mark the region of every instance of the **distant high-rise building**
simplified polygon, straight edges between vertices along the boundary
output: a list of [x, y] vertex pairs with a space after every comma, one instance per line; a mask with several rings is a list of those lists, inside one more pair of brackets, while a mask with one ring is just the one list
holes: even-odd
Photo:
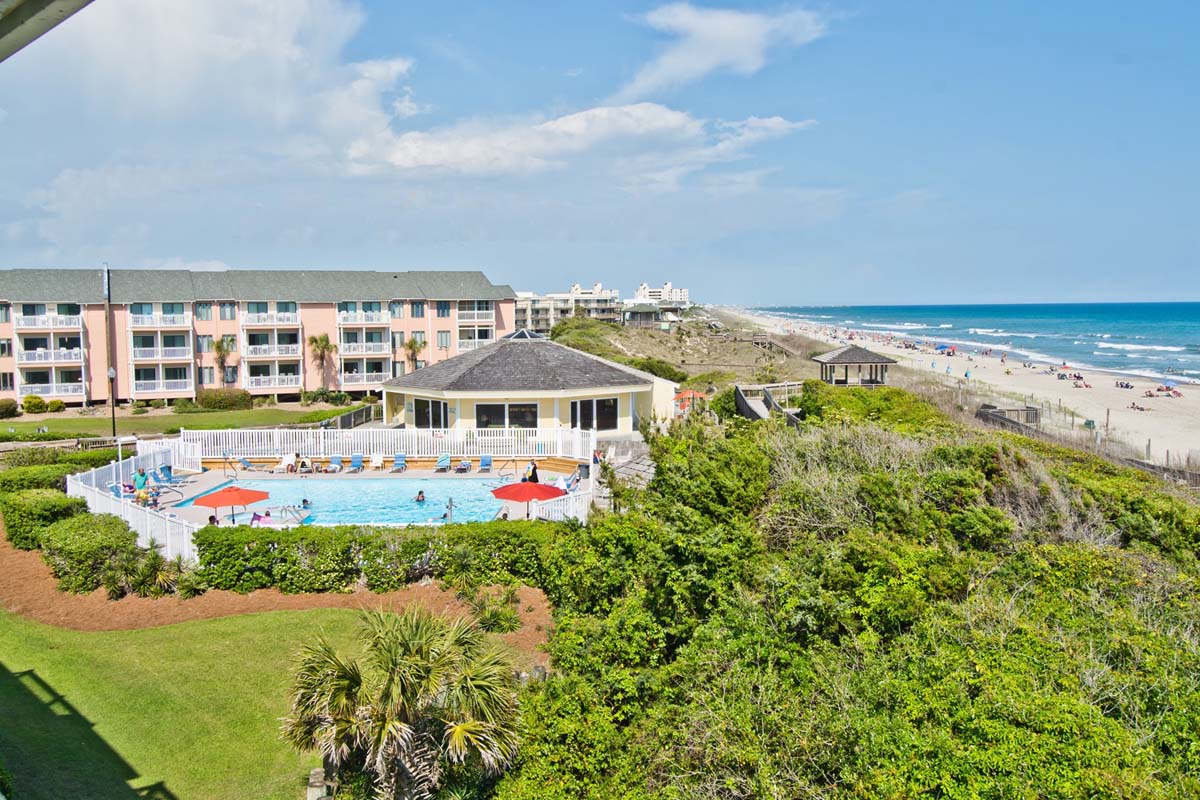
[[660, 287], [652, 287], [643, 281], [634, 293], [634, 301], [658, 303], [668, 306], [690, 306], [689, 290], [685, 288], [676, 288], [669, 280]]
[[598, 281], [590, 288], [584, 288], [578, 283], [573, 284], [567, 292], [537, 294], [530, 292], [517, 292], [514, 313], [514, 325], [516, 329], [524, 328], [541, 333], [549, 333], [555, 324], [563, 319], [577, 315], [617, 324], [622, 320], [622, 309], [618, 290], [604, 288]]

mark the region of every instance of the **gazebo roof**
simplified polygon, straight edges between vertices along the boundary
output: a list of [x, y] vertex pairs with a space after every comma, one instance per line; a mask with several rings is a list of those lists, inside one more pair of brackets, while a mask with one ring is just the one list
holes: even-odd
[[829, 352], [811, 357], [813, 361], [828, 365], [883, 365], [898, 363], [894, 359], [870, 351], [856, 345], [849, 345]]
[[573, 390], [614, 387], [650, 387], [657, 378], [651, 374], [558, 344], [546, 338], [512, 336], [387, 381], [382, 384], [384, 390], [423, 390], [458, 392], [485, 392], [508, 391], [517, 392]]

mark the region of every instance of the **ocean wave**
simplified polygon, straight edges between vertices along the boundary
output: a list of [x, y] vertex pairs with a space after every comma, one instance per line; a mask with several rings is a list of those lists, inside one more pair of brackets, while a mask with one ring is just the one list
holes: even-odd
[[931, 326], [921, 323], [903, 322], [905, 323], [891, 323], [887, 324], [871, 323], [861, 323], [864, 327], [891, 330], [919, 330], [928, 328]]
[[953, 325], [948, 323], [943, 324], [938, 325], [939, 330], [940, 329], [946, 329], [955, 327]]
[[1184, 352], [1187, 348], [1176, 346], [1150, 345], [1143, 345], [1101, 342], [1097, 344], [1100, 348], [1141, 351]]
[[968, 333], [978, 335], [993, 336], [1003, 338], [1008, 338], [1015, 337], [1033, 339], [1039, 338], [1045, 334], [1015, 332], [1011, 332], [999, 329], [969, 328]]

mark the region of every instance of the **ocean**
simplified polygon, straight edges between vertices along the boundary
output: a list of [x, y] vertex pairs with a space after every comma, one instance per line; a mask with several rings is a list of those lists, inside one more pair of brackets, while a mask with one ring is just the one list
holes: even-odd
[[1032, 360], [1153, 377], [1200, 383], [1200, 302], [1179, 303], [1025, 304], [1013, 305], [839, 306], [824, 307], [782, 306], [755, 308], [762, 313], [813, 323], [977, 349], [992, 348]]

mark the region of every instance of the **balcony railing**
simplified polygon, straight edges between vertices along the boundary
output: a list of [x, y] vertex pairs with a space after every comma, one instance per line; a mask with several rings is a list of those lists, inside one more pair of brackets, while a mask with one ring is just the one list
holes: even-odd
[[81, 315], [74, 315], [45, 314], [34, 316], [15, 316], [15, 328], [20, 329], [70, 328], [81, 328]]
[[386, 378], [385, 373], [379, 372], [373, 372], [371, 373], [342, 373], [341, 378], [341, 382], [343, 386], [354, 385], [360, 385], [380, 383]]
[[281, 326], [294, 326], [299, 324], [300, 318], [298, 312], [272, 312], [268, 313], [249, 313], [242, 315], [242, 327]]
[[495, 321], [495, 315], [494, 311], [467, 310], [458, 312], [458, 318], [459, 322], [483, 322], [490, 323]]
[[80, 396], [84, 394], [84, 384], [80, 382], [74, 383], [32, 384], [22, 384], [19, 392], [22, 396], [30, 394], [44, 396]]
[[158, 360], [189, 359], [193, 356], [192, 347], [166, 347], [158, 348], [152, 347], [148, 348], [140, 347], [132, 348], [132, 358], [135, 360]]
[[61, 348], [57, 349], [27, 350], [18, 351], [16, 355], [18, 363], [81, 363], [83, 359], [83, 351], [78, 348], [69, 349]]
[[168, 392], [191, 391], [194, 387], [192, 379], [175, 379], [167, 380], [134, 381], [134, 393]]
[[363, 311], [353, 312], [344, 311], [338, 313], [338, 325], [363, 324], [381, 324], [388, 323], [390, 319], [389, 313], [384, 311], [375, 311], [367, 312]]
[[494, 343], [496, 340], [492, 339], [476, 340], [459, 339], [458, 344], [458, 352], [464, 352], [471, 351], [483, 346]]
[[391, 347], [389, 343], [385, 342], [355, 342], [351, 343], [342, 343], [339, 347], [341, 354], [346, 355], [385, 354], [391, 352]]
[[301, 353], [301, 344], [295, 344], [255, 345], [250, 345], [245, 348], [244, 356], [247, 358], [261, 358], [285, 356], [299, 356]]
[[131, 326], [137, 328], [144, 328], [148, 327], [157, 328], [191, 327], [191, 314], [186, 312], [179, 314], [164, 314], [160, 313], [131, 315]]
[[246, 376], [245, 387], [249, 389], [264, 388], [292, 388], [301, 386], [301, 376], [297, 374], [293, 375], [289, 374], [281, 374], [277, 375], [255, 376]]

